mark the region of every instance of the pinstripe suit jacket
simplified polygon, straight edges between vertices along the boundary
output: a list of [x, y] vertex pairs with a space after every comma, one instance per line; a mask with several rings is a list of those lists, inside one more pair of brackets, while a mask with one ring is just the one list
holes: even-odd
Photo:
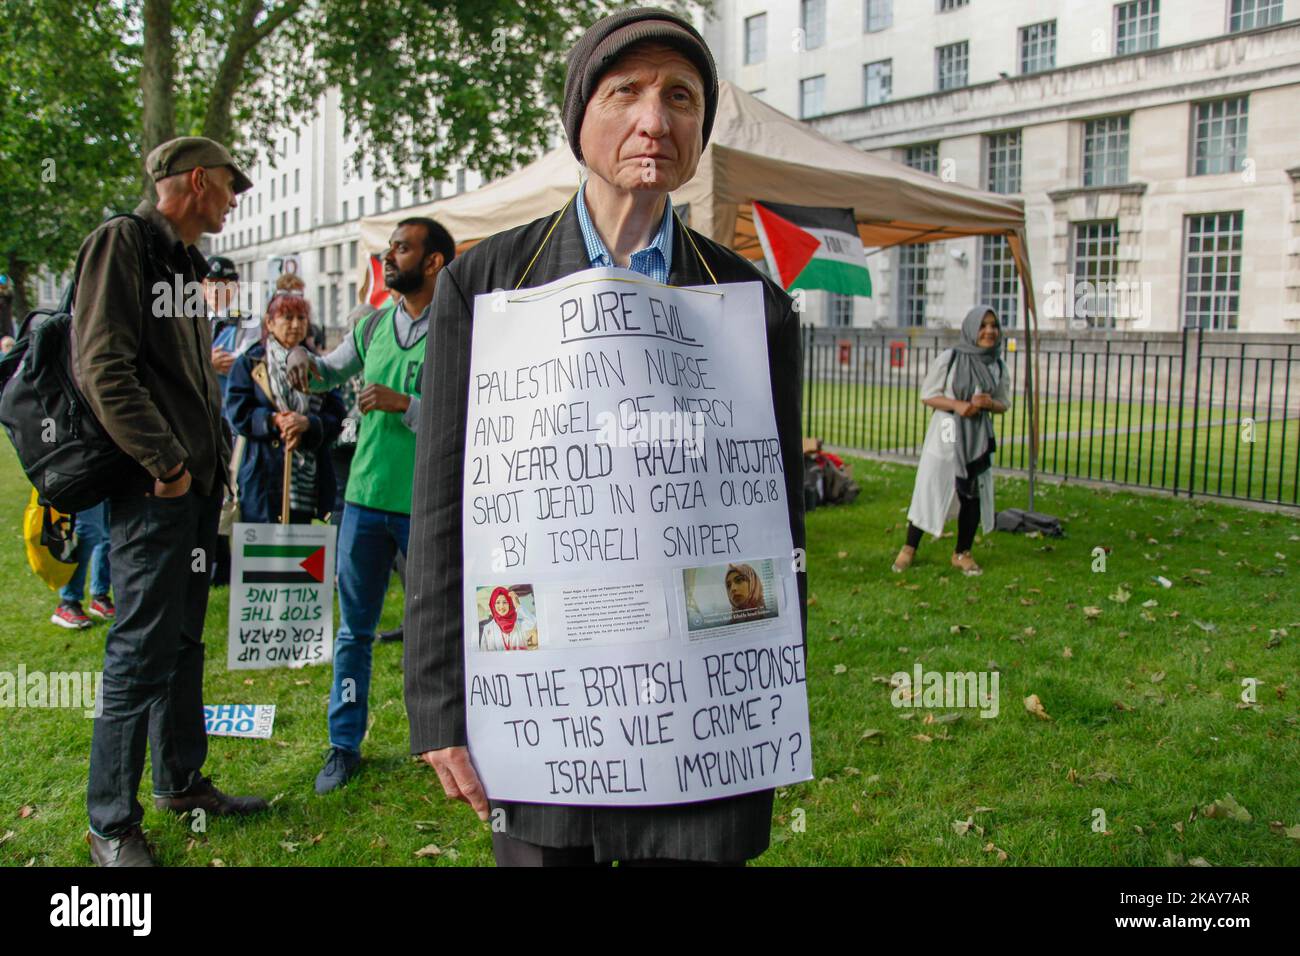
[[[565, 211], [490, 237], [453, 261], [439, 276], [427, 339], [408, 554], [405, 635], [405, 692], [412, 753], [466, 745], [463, 608], [462, 496], [469, 371], [474, 296], [497, 289], [513, 289], [557, 216], [562, 217], [527, 277], [530, 288], [590, 267], [573, 204]], [[759, 856], [769, 845], [773, 792], [766, 790], [741, 796], [672, 806], [587, 808], [519, 803], [492, 803], [504, 809], [508, 835], [539, 845], [555, 847], [593, 846], [599, 860], [666, 858], [729, 863]], [[735, 253], [695, 232], [691, 235], [720, 283], [762, 280], [775, 414], [784, 463], [790, 527], [795, 548], [804, 547], [800, 336], [797, 316], [787, 295]], [[679, 225], [674, 231], [671, 285], [704, 285], [711, 281]], [[798, 575], [802, 619], [806, 633], [806, 575]]]

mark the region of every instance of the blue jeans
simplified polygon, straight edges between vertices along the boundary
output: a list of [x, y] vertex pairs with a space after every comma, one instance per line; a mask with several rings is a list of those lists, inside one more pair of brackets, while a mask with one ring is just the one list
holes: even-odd
[[409, 516], [369, 508], [348, 502], [344, 508], [337, 543], [337, 573], [341, 622], [334, 643], [334, 674], [328, 713], [329, 735], [332, 746], [359, 753], [366, 729], [374, 636], [380, 619], [391, 570], [397, 553], [406, 554], [410, 520]]
[[81, 602], [84, 597], [84, 587], [89, 567], [92, 597], [107, 594], [110, 588], [108, 501], [76, 514], [75, 528], [78, 539], [76, 554], [77, 565], [69, 581], [58, 593], [62, 602]]

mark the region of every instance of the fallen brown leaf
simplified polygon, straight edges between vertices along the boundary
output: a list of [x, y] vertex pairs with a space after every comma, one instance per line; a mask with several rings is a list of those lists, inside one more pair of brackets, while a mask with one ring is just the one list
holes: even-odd
[[1042, 703], [1036, 694], [1032, 694], [1024, 699], [1024, 704], [1025, 708], [1029, 713], [1042, 720], [1052, 720], [1045, 710]]

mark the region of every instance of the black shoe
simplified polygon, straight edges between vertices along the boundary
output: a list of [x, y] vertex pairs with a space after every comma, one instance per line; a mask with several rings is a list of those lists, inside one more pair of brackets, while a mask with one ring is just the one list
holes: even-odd
[[200, 777], [196, 783], [183, 793], [169, 796], [155, 796], [155, 805], [158, 809], [180, 814], [196, 809], [201, 809], [214, 816], [241, 816], [265, 811], [270, 807], [266, 800], [256, 797], [232, 797], [218, 790], [208, 777]]
[[402, 642], [404, 638], [403, 629], [400, 627], [392, 631], [380, 632], [377, 636], [376, 640], [380, 642]]
[[360, 755], [334, 746], [315, 782], [315, 790], [318, 795], [324, 795], [346, 784], [356, 773], [361, 760]]
[[104, 838], [97, 835], [92, 831], [88, 831], [87, 838], [92, 859], [97, 866], [106, 867], [154, 867], [158, 865], [139, 825], [134, 825], [117, 838]]

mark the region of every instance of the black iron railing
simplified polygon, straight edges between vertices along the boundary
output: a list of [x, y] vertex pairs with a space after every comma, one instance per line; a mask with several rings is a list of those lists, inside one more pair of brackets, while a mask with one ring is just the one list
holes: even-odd
[[[1179, 333], [1046, 332], [1036, 338], [1033, 357], [1040, 425], [1038, 472], [1055, 476], [1169, 490], [1173, 494], [1201, 495], [1300, 506], [1300, 337], [1243, 335], [1189, 329]], [[805, 326], [803, 336], [805, 376], [805, 433], [838, 447], [914, 459], [919, 456], [931, 413], [919, 400], [920, 385], [935, 358], [958, 340], [954, 330], [904, 329], [833, 329]], [[1002, 346], [1013, 389], [1012, 408], [997, 421], [999, 467], [1028, 470], [1031, 427], [1023, 385], [1027, 372], [1024, 333], [1008, 329]]]

